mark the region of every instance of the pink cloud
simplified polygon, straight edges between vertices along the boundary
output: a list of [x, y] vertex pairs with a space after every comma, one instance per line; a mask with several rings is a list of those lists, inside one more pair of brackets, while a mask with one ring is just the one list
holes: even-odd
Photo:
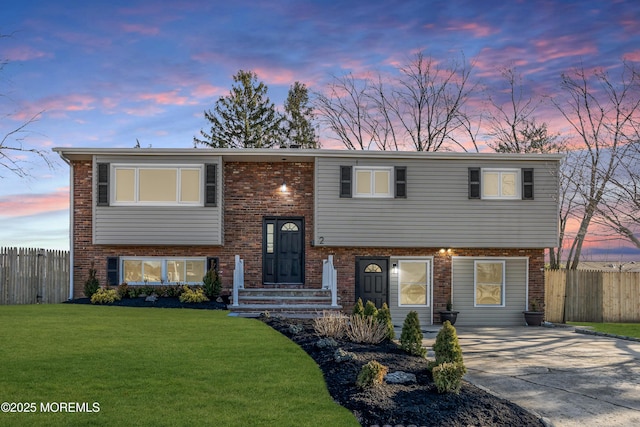
[[284, 69], [275, 69], [259, 68], [255, 68], [253, 71], [257, 74], [259, 79], [264, 81], [268, 84], [285, 85], [290, 86], [295, 80], [295, 76], [292, 70]]
[[0, 217], [16, 217], [34, 215], [49, 212], [67, 209], [69, 208], [69, 187], [64, 188], [58, 188], [54, 193], [38, 194], [17, 194], [0, 197]]
[[228, 92], [229, 88], [223, 88], [219, 86], [215, 86], [207, 83], [196, 85], [191, 92], [191, 96], [197, 98], [209, 98], [213, 97], [222, 96]]
[[462, 23], [455, 23], [450, 25], [445, 29], [453, 31], [464, 31], [471, 32], [474, 37], [487, 37], [494, 34], [499, 32], [500, 29], [486, 25], [482, 25], [474, 22]]
[[47, 57], [52, 57], [52, 55], [42, 51], [36, 50], [31, 47], [27, 46], [23, 46], [7, 50], [5, 54], [7, 59], [10, 61], [27, 61], [40, 58]]
[[562, 58], [569, 56], [580, 56], [598, 53], [595, 45], [587, 45], [579, 46], [574, 37], [570, 36], [563, 36], [552, 39], [545, 39], [533, 41], [533, 44], [538, 51], [541, 61], [547, 61], [555, 59]]
[[189, 102], [189, 98], [185, 96], [179, 96], [177, 90], [167, 92], [155, 93], [142, 94], [138, 95], [138, 99], [146, 101], [150, 100], [158, 104], [165, 105], [182, 105], [193, 104], [193, 102]]
[[121, 27], [125, 32], [130, 33], [136, 33], [144, 35], [153, 36], [160, 34], [160, 29], [157, 27], [147, 25], [139, 24], [122, 24]]
[[637, 51], [629, 52], [625, 53], [623, 56], [624, 59], [630, 61], [636, 62], [640, 62], [640, 50], [635, 50]]

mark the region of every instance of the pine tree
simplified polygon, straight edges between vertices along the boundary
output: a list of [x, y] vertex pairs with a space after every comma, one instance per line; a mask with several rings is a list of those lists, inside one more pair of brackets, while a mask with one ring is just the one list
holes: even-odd
[[296, 82], [290, 87], [284, 107], [285, 111], [284, 130], [288, 145], [296, 145], [302, 148], [319, 148], [318, 138], [313, 127], [314, 114], [313, 116], [313, 110], [309, 104], [308, 88], [300, 82]]
[[283, 137], [281, 125], [283, 118], [276, 110], [274, 105], [267, 96], [267, 86], [262, 82], [258, 82], [255, 72], [241, 70], [233, 77], [234, 83], [228, 96], [221, 97], [216, 101], [214, 109], [204, 112], [205, 118], [211, 125], [210, 132], [200, 131], [200, 138], [194, 136], [194, 145], [205, 145], [215, 148], [270, 148], [281, 144]]

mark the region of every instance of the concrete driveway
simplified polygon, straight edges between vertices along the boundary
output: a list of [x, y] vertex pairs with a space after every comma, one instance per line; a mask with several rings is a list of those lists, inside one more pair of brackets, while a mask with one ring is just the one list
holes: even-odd
[[[458, 327], [457, 331], [468, 371], [465, 379], [498, 395], [538, 414], [555, 426], [640, 426], [640, 342], [581, 334], [568, 327], [549, 328], [543, 327]], [[425, 343], [430, 349], [436, 336], [428, 332], [425, 336]]]

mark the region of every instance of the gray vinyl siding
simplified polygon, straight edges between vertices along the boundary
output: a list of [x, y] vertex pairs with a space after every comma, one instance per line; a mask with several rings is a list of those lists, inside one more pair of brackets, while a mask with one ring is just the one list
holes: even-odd
[[[428, 326], [433, 324], [433, 317], [432, 312], [433, 308], [433, 257], [422, 258], [410, 257], [397, 258], [391, 257], [390, 266], [402, 260], [414, 260], [429, 261], [431, 269], [430, 276], [431, 282], [429, 288], [429, 296], [430, 306], [399, 306], [399, 274], [390, 274], [389, 305], [392, 321], [396, 330], [401, 329], [405, 319], [410, 311], [417, 311], [421, 327]], [[399, 339], [398, 335], [396, 338]]]
[[[491, 258], [469, 257], [452, 257], [452, 296], [453, 309], [460, 312], [457, 317], [456, 326], [515, 326], [524, 324], [523, 310], [525, 309], [528, 278], [528, 258]], [[474, 260], [485, 260], [506, 261], [505, 268], [505, 307], [474, 307]]]
[[[557, 242], [557, 161], [518, 160], [422, 159], [325, 158], [319, 157], [316, 162], [316, 175], [315, 212], [316, 223], [314, 239], [317, 245], [334, 246], [434, 247], [507, 247], [538, 248], [555, 246]], [[339, 198], [339, 174], [341, 165], [364, 166], [407, 166], [407, 199], [385, 199]], [[481, 200], [468, 198], [468, 167], [495, 168], [534, 168], [535, 200]]]
[[[93, 220], [93, 230], [94, 244], [115, 245], [219, 245], [223, 244], [222, 221], [222, 162], [219, 156], [204, 156], [182, 157], [178, 159], [156, 158], [151, 157], [147, 158], [107, 157], [95, 157], [95, 163], [130, 164], [135, 167], [146, 164], [187, 165], [201, 165], [205, 163], [218, 163], [218, 207], [182, 206], [97, 206], [94, 199]], [[93, 187], [95, 190], [95, 173]]]

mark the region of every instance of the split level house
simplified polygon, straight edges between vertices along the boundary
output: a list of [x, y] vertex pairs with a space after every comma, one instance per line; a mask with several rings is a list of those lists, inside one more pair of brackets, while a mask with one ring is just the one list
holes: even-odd
[[93, 264], [101, 285], [157, 285], [175, 283], [200, 284], [207, 269], [218, 270], [231, 311], [291, 309], [339, 309], [349, 312], [358, 298], [389, 304], [394, 324], [400, 326], [410, 310], [418, 312], [422, 326], [441, 322], [439, 313], [450, 302], [459, 313], [457, 325], [520, 325], [530, 299], [544, 300], [544, 249], [558, 245], [558, 171], [561, 155], [398, 152], [288, 149], [146, 149], [54, 148], [70, 167], [72, 276], [70, 297], [83, 297], [83, 285]]

